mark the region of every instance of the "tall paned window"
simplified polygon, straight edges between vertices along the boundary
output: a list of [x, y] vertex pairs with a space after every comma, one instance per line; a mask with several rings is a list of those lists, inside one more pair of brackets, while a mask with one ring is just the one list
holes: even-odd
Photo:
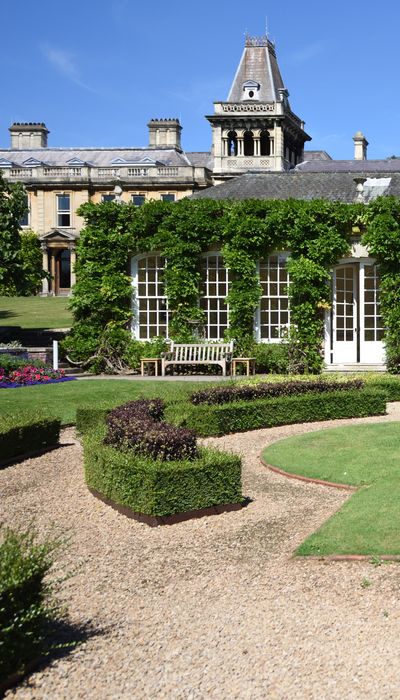
[[288, 287], [290, 283], [289, 277], [286, 266], [286, 255], [272, 255], [266, 260], [259, 261], [259, 275], [262, 288], [262, 295], [260, 300], [259, 315], [259, 337], [261, 341], [274, 342], [279, 342], [285, 329], [287, 329], [290, 322], [290, 315], [288, 293]]
[[136, 289], [136, 318], [137, 322], [136, 331], [136, 336], [142, 340], [149, 340], [154, 337], [159, 336], [168, 337], [168, 306], [165, 294], [163, 277], [165, 266], [165, 258], [155, 254], [139, 258], [134, 261], [133, 282]]
[[225, 267], [222, 256], [218, 254], [209, 254], [201, 259], [201, 285], [200, 308], [205, 312], [206, 318], [205, 333], [208, 340], [222, 340], [229, 323], [229, 310], [225, 300], [229, 290], [229, 270]]
[[71, 227], [71, 203], [69, 194], [61, 194], [56, 196], [57, 214], [57, 227]]
[[30, 223], [30, 205], [29, 196], [25, 194], [25, 202], [27, 209], [23, 217], [21, 218], [19, 223], [21, 227], [29, 227]]
[[380, 313], [379, 284], [379, 274], [376, 265], [366, 265], [364, 269], [364, 341], [381, 341], [384, 335], [383, 322]]

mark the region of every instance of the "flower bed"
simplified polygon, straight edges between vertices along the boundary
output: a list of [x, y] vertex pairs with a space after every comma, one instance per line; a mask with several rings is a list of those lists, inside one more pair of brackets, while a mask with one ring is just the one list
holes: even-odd
[[16, 388], [24, 386], [29, 386], [37, 384], [63, 382], [75, 379], [75, 377], [66, 377], [64, 370], [54, 370], [49, 367], [42, 367], [29, 364], [10, 371], [0, 367], [0, 388]]

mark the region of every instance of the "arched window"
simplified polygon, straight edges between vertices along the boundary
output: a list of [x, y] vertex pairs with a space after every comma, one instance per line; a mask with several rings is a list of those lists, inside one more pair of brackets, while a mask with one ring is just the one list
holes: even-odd
[[288, 294], [288, 289], [290, 282], [286, 266], [287, 254], [271, 255], [267, 260], [261, 260], [259, 263], [259, 275], [262, 288], [262, 295], [260, 300], [259, 313], [259, 339], [262, 341], [277, 342], [281, 339], [283, 331], [288, 328], [290, 321], [290, 314]]
[[254, 144], [253, 133], [250, 131], [246, 131], [244, 132], [243, 141], [243, 145], [244, 155], [247, 156], [253, 156], [254, 154]]
[[271, 147], [269, 133], [265, 130], [263, 130], [260, 135], [260, 155], [263, 156], [267, 156], [271, 155]]
[[168, 326], [169, 316], [167, 300], [164, 288], [163, 275], [165, 267], [165, 259], [158, 254], [147, 255], [132, 259], [132, 282], [135, 292], [133, 315], [134, 319], [132, 331], [135, 337], [144, 340], [149, 340], [154, 337], [159, 336], [168, 337]]
[[205, 335], [207, 340], [222, 340], [229, 324], [229, 310], [225, 300], [229, 290], [229, 270], [225, 267], [222, 256], [218, 253], [211, 253], [201, 258], [201, 270], [200, 307], [205, 313], [206, 318], [205, 329]]
[[237, 135], [235, 131], [230, 131], [227, 136], [228, 138], [228, 156], [237, 156], [238, 151], [237, 140]]

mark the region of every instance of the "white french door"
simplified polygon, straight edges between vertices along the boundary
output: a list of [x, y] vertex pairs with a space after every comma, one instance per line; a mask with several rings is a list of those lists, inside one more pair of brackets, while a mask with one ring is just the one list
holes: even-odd
[[383, 364], [385, 360], [383, 344], [383, 331], [379, 305], [379, 277], [376, 266], [372, 261], [359, 261], [340, 265], [335, 268], [333, 274], [333, 301], [331, 317], [328, 322], [327, 335], [326, 360], [334, 364]]

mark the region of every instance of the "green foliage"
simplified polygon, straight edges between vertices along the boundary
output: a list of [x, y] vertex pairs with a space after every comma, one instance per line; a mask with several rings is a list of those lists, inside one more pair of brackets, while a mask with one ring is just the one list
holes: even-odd
[[400, 201], [393, 197], [379, 197], [369, 205], [366, 218], [367, 230], [364, 236], [364, 242], [368, 247], [371, 256], [376, 258], [380, 273], [380, 294], [381, 312], [385, 328], [386, 365], [389, 371], [395, 374], [400, 374]]
[[41, 290], [42, 280], [50, 275], [42, 270], [42, 253], [39, 240], [36, 234], [31, 231], [20, 231], [20, 257], [22, 268], [22, 278], [21, 283], [18, 289], [18, 294], [22, 296], [28, 296], [37, 294]]
[[198, 459], [165, 462], [143, 457], [131, 451], [121, 451], [103, 444], [105, 433], [105, 426], [101, 425], [86, 434], [84, 438], [84, 463], [86, 484], [115, 503], [127, 506], [136, 512], [156, 516], [163, 516], [222, 504], [239, 503], [243, 500], [241, 492], [241, 459], [237, 456], [210, 449], [201, 449]]
[[0, 546], [0, 681], [4, 681], [15, 673], [23, 673], [30, 661], [35, 660], [49, 650], [48, 631], [48, 623], [57, 615], [57, 608], [51, 596], [51, 589], [45, 581], [45, 577], [53, 563], [54, 553], [59, 544], [49, 541], [39, 543], [33, 530], [18, 533], [2, 527], [0, 533], [1, 537]]
[[[111, 203], [83, 205], [80, 210], [86, 222], [78, 247], [77, 281], [72, 302], [75, 320], [72, 333], [65, 346], [72, 359], [87, 363], [96, 370], [105, 364], [111, 370], [116, 359], [112, 351], [106, 361], [98, 360], [97, 349], [107, 328], [127, 329], [131, 318], [131, 288], [127, 270], [129, 255], [157, 251], [168, 260], [164, 279], [170, 314], [170, 336], [178, 342], [188, 342], [200, 335], [205, 316], [199, 306], [199, 290], [201, 255], [207, 251], [221, 250], [226, 265], [230, 268], [231, 283], [228, 297], [230, 320], [227, 336], [236, 341], [236, 352], [247, 354], [254, 344], [253, 331], [254, 314], [260, 299], [261, 289], [257, 273], [257, 261], [268, 257], [274, 251], [290, 251], [290, 295], [293, 327], [289, 333], [290, 369], [297, 372], [319, 372], [322, 366], [321, 352], [324, 309], [330, 304], [329, 269], [348, 251], [351, 225], [360, 209], [354, 206], [315, 200], [307, 202], [294, 200], [280, 201], [249, 200], [242, 202], [203, 200], [196, 201], [183, 200], [177, 203], [150, 202], [139, 208]], [[121, 365], [129, 364], [127, 357], [134, 356], [133, 366], [138, 366], [135, 349], [123, 343], [119, 348]]]
[[0, 441], [1, 447], [0, 464], [22, 455], [55, 446], [59, 442], [60, 422], [59, 418], [51, 418], [42, 413], [39, 409], [33, 411], [25, 411], [10, 413], [0, 416]]
[[288, 346], [284, 343], [274, 344], [276, 343], [260, 343], [255, 345], [251, 348], [248, 356], [255, 358], [256, 366], [256, 372], [263, 374], [287, 374], [289, 367]]
[[321, 394], [308, 393], [303, 395], [287, 396], [249, 401], [240, 401], [218, 405], [201, 404], [197, 406], [182, 405], [166, 407], [166, 420], [194, 429], [199, 436], [221, 436], [228, 433], [306, 422], [373, 415], [380, 415], [386, 413], [386, 397], [384, 392], [371, 389], [336, 391], [332, 385], [332, 391]]
[[20, 253], [21, 240], [20, 237], [20, 221], [27, 209], [25, 192], [22, 183], [12, 183], [6, 182], [0, 171], [0, 295], [13, 295], [17, 293], [22, 277], [22, 267]]
[[161, 337], [155, 337], [148, 341], [130, 340], [126, 353], [126, 360], [129, 367], [136, 370], [140, 369], [140, 362], [141, 358], [159, 358], [162, 352], [166, 352], [168, 348], [168, 344], [165, 338]]

